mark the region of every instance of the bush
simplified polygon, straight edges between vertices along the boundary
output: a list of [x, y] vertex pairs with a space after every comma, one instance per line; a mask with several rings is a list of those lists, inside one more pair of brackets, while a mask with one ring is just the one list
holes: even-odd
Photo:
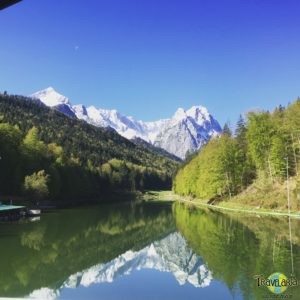
[[25, 176], [24, 185], [24, 191], [28, 196], [34, 200], [39, 200], [43, 199], [47, 197], [49, 193], [48, 187], [49, 175], [43, 170], [39, 170], [41, 171], [36, 172], [31, 175], [27, 176]]

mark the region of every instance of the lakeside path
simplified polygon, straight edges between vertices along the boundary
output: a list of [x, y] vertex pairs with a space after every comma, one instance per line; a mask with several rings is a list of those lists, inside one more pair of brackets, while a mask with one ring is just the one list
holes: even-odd
[[239, 213], [247, 213], [264, 215], [289, 217], [296, 218], [300, 218], [300, 211], [293, 211], [289, 214], [287, 210], [285, 211], [278, 211], [267, 209], [259, 208], [248, 206], [241, 206], [235, 203], [228, 201], [223, 201], [223, 205], [216, 204], [216, 205], [206, 203], [204, 200], [202, 200], [186, 197], [175, 194], [171, 191], [148, 191], [143, 196], [143, 200], [148, 201], [177, 201], [182, 203], [189, 204], [200, 207], [205, 207], [217, 210], [222, 210], [234, 212]]

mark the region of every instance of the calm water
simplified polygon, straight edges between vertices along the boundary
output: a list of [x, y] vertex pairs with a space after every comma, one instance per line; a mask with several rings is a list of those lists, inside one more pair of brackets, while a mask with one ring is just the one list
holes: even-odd
[[[254, 276], [260, 274], [267, 276], [275, 272], [282, 272], [288, 277], [292, 275], [300, 279], [300, 221], [292, 219], [292, 244], [290, 243], [288, 219], [242, 215], [227, 215], [217, 212], [192, 208], [179, 204], [145, 204], [100, 206], [56, 211], [42, 215], [40, 220], [6, 224], [0, 224], [0, 297], [29, 297], [41, 299], [210, 299], [261, 299], [274, 295], [265, 287], [257, 287]], [[292, 295], [292, 299], [300, 299], [300, 286], [286, 289], [283, 295]]]

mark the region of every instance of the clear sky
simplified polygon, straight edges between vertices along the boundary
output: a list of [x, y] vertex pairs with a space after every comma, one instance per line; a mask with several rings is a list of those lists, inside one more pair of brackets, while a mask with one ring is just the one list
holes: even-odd
[[6, 90], [10, 93], [28, 95], [51, 85], [59, 92], [69, 97], [74, 104], [82, 103], [103, 108], [115, 108], [123, 114], [146, 120], [154, 120], [171, 116], [178, 107], [188, 108], [193, 105], [203, 104], [222, 124], [229, 119], [233, 125], [240, 114], [254, 108], [270, 109], [279, 104], [286, 105], [300, 95], [300, 0], [294, 0], [80, 0], [23, 0], [22, 2], [0, 12], [0, 91]]

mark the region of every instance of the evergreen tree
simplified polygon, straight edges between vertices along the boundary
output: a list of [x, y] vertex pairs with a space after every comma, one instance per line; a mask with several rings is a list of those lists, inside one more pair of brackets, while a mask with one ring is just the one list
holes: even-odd
[[227, 121], [224, 125], [223, 130], [222, 128], [222, 133], [223, 135], [232, 136], [232, 132], [231, 130], [228, 122]]
[[239, 142], [244, 143], [246, 139], [246, 131], [247, 133], [246, 125], [245, 121], [242, 115], [240, 115], [236, 125], [235, 135], [238, 141]]
[[240, 115], [236, 125], [235, 138], [237, 145], [238, 153], [237, 157], [238, 161], [238, 166], [240, 169], [239, 174], [240, 172], [240, 188], [242, 189], [244, 188], [252, 182], [255, 177], [255, 167], [254, 167], [249, 154], [248, 144], [247, 137], [247, 125], [242, 115]]

